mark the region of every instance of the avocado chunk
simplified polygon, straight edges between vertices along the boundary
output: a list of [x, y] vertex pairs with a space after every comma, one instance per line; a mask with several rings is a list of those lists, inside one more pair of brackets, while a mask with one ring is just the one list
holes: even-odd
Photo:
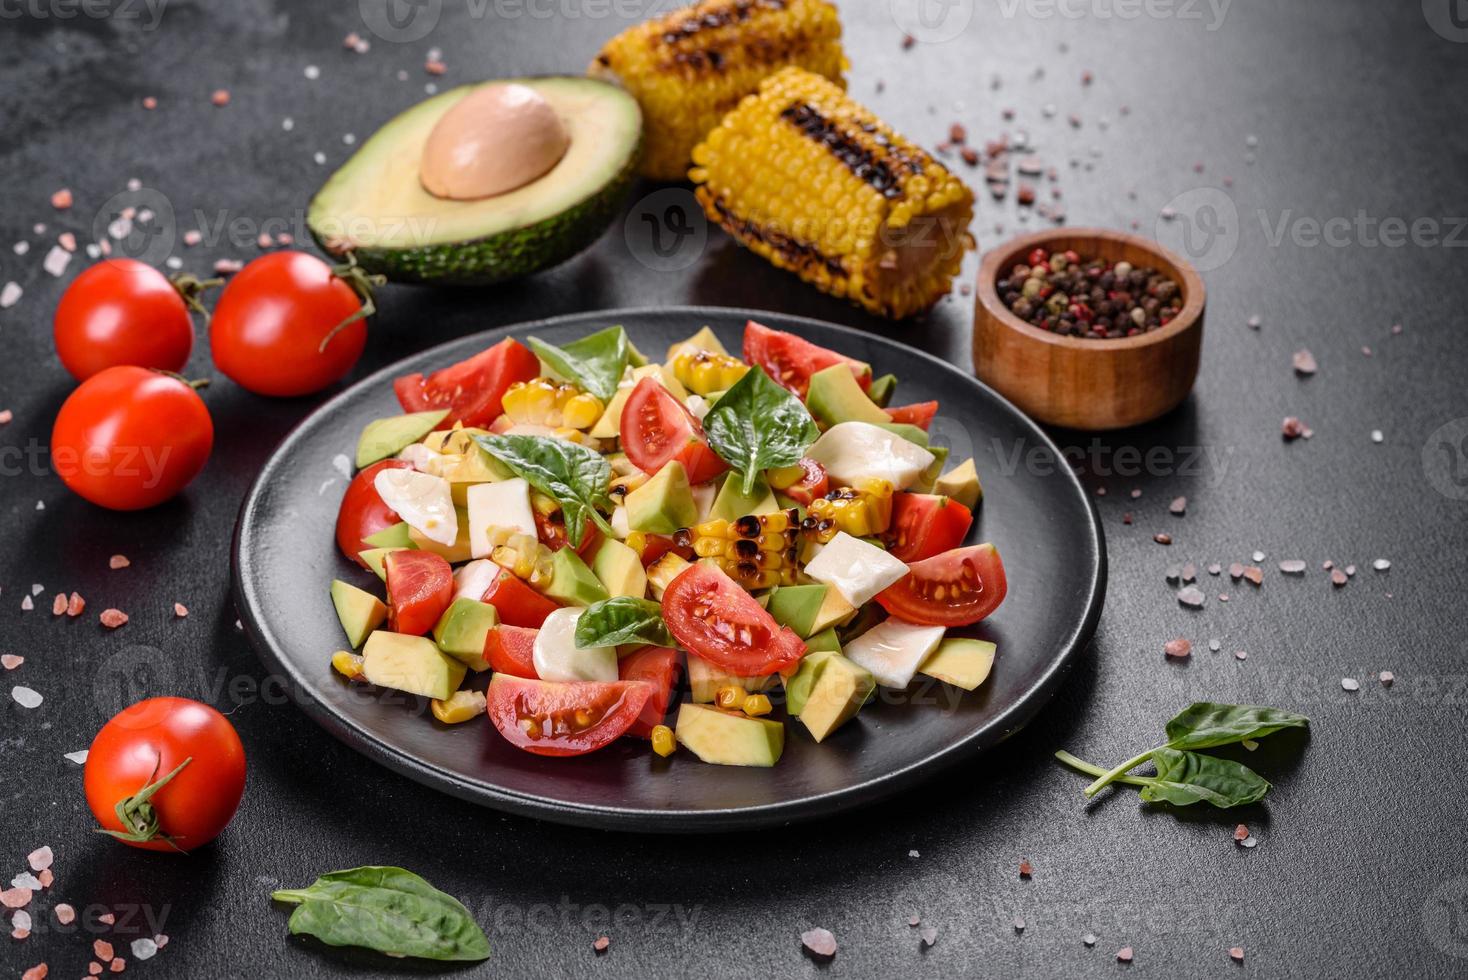
[[789, 627], [804, 639], [850, 619], [857, 611], [836, 590], [818, 582], [814, 585], [780, 586], [771, 593], [768, 610], [778, 623]]
[[676, 739], [703, 762], [722, 765], [762, 767], [772, 767], [777, 763], [783, 751], [784, 729], [780, 722], [721, 710], [707, 705], [685, 703], [680, 706], [675, 728]]
[[307, 209], [307, 227], [326, 253], [341, 257], [350, 252], [364, 269], [396, 281], [444, 284], [485, 285], [527, 275], [563, 262], [593, 243], [619, 215], [634, 176], [642, 138], [642, 116], [637, 101], [617, 86], [578, 76], [512, 79], [535, 90], [547, 100], [568, 129], [571, 144], [562, 159], [546, 174], [518, 189], [476, 200], [439, 199], [423, 188], [419, 166], [430, 134], [443, 115], [478, 86], [462, 86], [429, 98], [385, 123], [319, 190]]
[[827, 651], [840, 653], [842, 648], [836, 628], [831, 627], [817, 633], [810, 637], [806, 638], [807, 655]]
[[410, 527], [406, 522], [399, 522], [362, 539], [363, 543], [374, 549], [408, 549], [416, 547], [411, 540]]
[[873, 380], [867, 392], [868, 397], [878, 406], [884, 408], [889, 405], [895, 391], [898, 381], [895, 375], [889, 373]]
[[441, 651], [476, 671], [484, 671], [489, 666], [483, 655], [488, 632], [499, 624], [496, 606], [470, 598], [458, 598], [450, 605], [432, 631], [434, 639]]
[[395, 547], [381, 547], [359, 551], [359, 557], [378, 577], [381, 581], [386, 582], [385, 557], [391, 552], [410, 549]]
[[815, 679], [799, 717], [816, 742], [820, 742], [856, 715], [875, 690], [876, 681], [870, 672], [840, 654], [831, 654], [818, 665]]
[[820, 672], [821, 664], [837, 653], [829, 651], [818, 651], [813, 653], [809, 652], [802, 658], [794, 675], [785, 680], [784, 684], [787, 712], [794, 717], [801, 714], [809, 697], [810, 692]]
[[551, 577], [549, 582], [542, 590], [545, 596], [563, 605], [587, 606], [610, 597], [602, 583], [575, 551], [568, 547], [564, 547], [554, 553], [551, 560]]
[[997, 646], [992, 642], [968, 638], [949, 638], [942, 641], [937, 648], [919, 668], [920, 673], [969, 691], [976, 690], [987, 678], [992, 668]]
[[924, 449], [930, 449], [930, 438], [928, 432], [917, 426], [910, 423], [893, 422], [889, 418], [887, 422], [873, 423], [891, 432]]
[[973, 458], [971, 456], [954, 469], [940, 476], [935, 484], [935, 491], [951, 498], [972, 510], [982, 498], [982, 489]]
[[447, 656], [428, 638], [377, 630], [370, 635], [363, 650], [363, 678], [372, 684], [440, 700], [449, 700], [462, 682], [466, 673], [465, 665]]
[[680, 462], [674, 460], [667, 463], [643, 485], [627, 494], [624, 503], [627, 510], [628, 525], [631, 530], [664, 534], [671, 534], [680, 529], [697, 524], [698, 512], [685, 469]]
[[688, 657], [688, 677], [693, 701], [701, 704], [712, 703], [719, 688], [728, 685], [738, 686], [750, 693], [758, 693], [771, 689], [778, 680], [778, 675], [763, 677], [743, 677], [731, 674], [692, 653]]
[[768, 484], [763, 476], [757, 477], [751, 494], [744, 494], [742, 487], [743, 481], [741, 475], [731, 472], [724, 479], [713, 502], [706, 519], [722, 519], [731, 522], [747, 515], [760, 515], [774, 513], [780, 509]]
[[605, 538], [593, 559], [591, 569], [610, 596], [626, 596], [641, 598], [645, 596], [648, 583], [647, 575], [637, 552], [625, 544], [612, 538]]
[[446, 417], [448, 409], [405, 414], [372, 421], [362, 431], [356, 448], [355, 465], [360, 469], [392, 456], [425, 437], [430, 432]]
[[337, 615], [352, 648], [360, 647], [368, 635], [386, 620], [388, 613], [387, 606], [374, 595], [340, 580], [331, 582], [330, 593]]
[[849, 421], [859, 421], [884, 425], [891, 423], [891, 419], [861, 388], [849, 366], [837, 364], [817, 372], [811, 377], [807, 401], [807, 405], [815, 419], [826, 427]]

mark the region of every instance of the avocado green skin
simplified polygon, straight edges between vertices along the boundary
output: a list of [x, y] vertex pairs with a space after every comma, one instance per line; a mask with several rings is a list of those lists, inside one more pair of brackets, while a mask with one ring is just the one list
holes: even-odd
[[[641, 139], [620, 171], [607, 185], [575, 205], [535, 225], [461, 243], [442, 243], [411, 249], [359, 248], [352, 250], [359, 265], [370, 273], [384, 275], [392, 282], [443, 285], [486, 286], [534, 274], [564, 262], [594, 244], [620, 214], [635, 179], [642, 148]], [[328, 254], [345, 258], [346, 249], [333, 249], [315, 225], [315, 199], [307, 215], [307, 225], [318, 246]]]

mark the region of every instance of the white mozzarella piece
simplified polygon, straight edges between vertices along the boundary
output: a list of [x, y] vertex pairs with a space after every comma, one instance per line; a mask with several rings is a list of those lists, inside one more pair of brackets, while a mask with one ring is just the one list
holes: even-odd
[[530, 500], [530, 488], [528, 482], [520, 477], [507, 480], [470, 486], [466, 492], [469, 526], [469, 540], [472, 558], [487, 557], [493, 549], [489, 541], [489, 530], [494, 527], [509, 529], [534, 536], [538, 533]]
[[896, 434], [871, 423], [852, 421], [837, 424], [825, 432], [811, 447], [807, 455], [825, 467], [833, 485], [851, 485], [860, 478], [889, 480], [897, 491], [911, 487], [936, 458], [931, 452]]
[[536, 636], [533, 646], [533, 662], [537, 676], [542, 680], [556, 682], [591, 681], [609, 682], [618, 680], [618, 659], [615, 647], [577, 648], [575, 644], [575, 629], [584, 609], [567, 607], [558, 609], [547, 617]]
[[702, 396], [695, 394], [690, 394], [685, 402], [685, 406], [692, 415], [701, 422], [706, 416], [712, 406], [710, 402]]
[[837, 590], [851, 605], [858, 608], [875, 597], [880, 592], [903, 578], [908, 572], [908, 566], [885, 550], [843, 532], [838, 532], [806, 566], [805, 571], [810, 578], [828, 585]]
[[871, 673], [879, 685], [891, 688], [906, 688], [921, 665], [935, 650], [944, 637], [945, 629], [940, 626], [920, 626], [892, 618], [875, 626], [843, 647], [842, 654]]
[[627, 511], [624, 506], [619, 505], [614, 508], [609, 521], [614, 536], [619, 540], [625, 540], [631, 532]]
[[706, 521], [717, 498], [718, 488], [712, 481], [691, 486], [691, 494], [697, 511], [699, 523]]
[[399, 515], [401, 519], [425, 537], [446, 547], [452, 547], [458, 537], [458, 517], [452, 501], [450, 484], [443, 478], [411, 469], [393, 468], [380, 471], [374, 478], [374, 487], [385, 504]]
[[480, 602], [501, 573], [500, 566], [486, 559], [478, 559], [467, 563], [454, 573], [455, 590], [455, 599], [467, 598]]
[[438, 466], [443, 455], [420, 443], [415, 443], [406, 447], [398, 453], [397, 459], [408, 462], [418, 471], [435, 475], [439, 475]]

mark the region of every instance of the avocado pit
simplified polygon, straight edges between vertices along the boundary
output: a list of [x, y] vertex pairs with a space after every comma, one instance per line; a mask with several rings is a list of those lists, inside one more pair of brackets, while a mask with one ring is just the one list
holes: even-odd
[[570, 147], [570, 134], [550, 102], [533, 88], [516, 82], [480, 86], [442, 115], [424, 144], [419, 177], [426, 191], [438, 198], [453, 200], [477, 200], [507, 193], [540, 179], [558, 164]]

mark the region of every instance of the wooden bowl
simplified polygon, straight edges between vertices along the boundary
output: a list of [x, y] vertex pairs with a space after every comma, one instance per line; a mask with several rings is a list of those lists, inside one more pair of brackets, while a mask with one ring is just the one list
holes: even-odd
[[[1151, 421], [1178, 406], [1190, 392], [1198, 372], [1206, 295], [1201, 277], [1184, 259], [1140, 236], [1099, 228], [1059, 228], [1018, 237], [986, 253], [980, 267], [973, 339], [974, 366], [978, 377], [1042, 423], [1090, 431], [1118, 429]], [[1096, 340], [1058, 335], [1025, 322], [1005, 306], [995, 288], [999, 278], [1037, 246], [1052, 252], [1072, 249], [1084, 257], [1155, 268], [1179, 284], [1185, 301], [1180, 314], [1163, 328], [1131, 337]]]

